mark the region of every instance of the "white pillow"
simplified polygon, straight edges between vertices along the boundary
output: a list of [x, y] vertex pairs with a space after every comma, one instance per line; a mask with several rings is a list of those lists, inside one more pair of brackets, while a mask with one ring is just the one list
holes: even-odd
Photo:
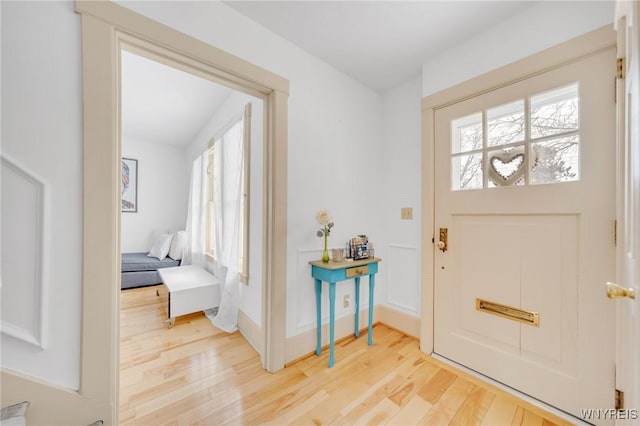
[[162, 261], [166, 257], [169, 252], [173, 235], [171, 234], [162, 234], [158, 237], [157, 237], [149, 253], [148, 252], [148, 257], [155, 257]]
[[178, 231], [174, 236], [171, 245], [169, 253], [169, 257], [175, 260], [180, 260], [182, 259], [184, 247], [185, 243], [186, 235], [185, 231]]

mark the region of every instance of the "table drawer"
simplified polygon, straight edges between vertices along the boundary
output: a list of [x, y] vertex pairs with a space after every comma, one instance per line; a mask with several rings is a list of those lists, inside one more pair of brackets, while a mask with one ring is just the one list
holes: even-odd
[[361, 265], [363, 266], [358, 266], [345, 269], [345, 275], [347, 278], [351, 278], [362, 275], [366, 275], [369, 274], [369, 265]]

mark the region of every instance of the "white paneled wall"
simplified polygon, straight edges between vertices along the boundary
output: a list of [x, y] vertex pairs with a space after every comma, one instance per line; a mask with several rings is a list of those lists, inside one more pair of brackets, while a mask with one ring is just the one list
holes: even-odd
[[[292, 331], [293, 336], [316, 328], [316, 315], [315, 282], [311, 275], [310, 261], [319, 260], [322, 255], [322, 249], [298, 249], [296, 258], [297, 272], [297, 289], [288, 299], [293, 300], [292, 304], [295, 306], [296, 326]], [[346, 316], [352, 316], [355, 312], [355, 286], [354, 279], [349, 279], [336, 283], [335, 316], [336, 320]], [[321, 300], [322, 324], [329, 323], [329, 285], [323, 281]], [[369, 277], [361, 277], [360, 282], [360, 310], [367, 309], [369, 301]], [[349, 299], [349, 306], [345, 308], [343, 302], [346, 295]], [[365, 322], [362, 326], [367, 326]]]
[[[1, 367], [30, 375], [69, 389], [78, 389], [80, 373], [81, 288], [82, 256], [82, 86], [80, 17], [73, 12], [73, 1], [27, 2], [11, 2], [1, 1], [2, 12], [0, 29], [2, 34], [1, 64], [2, 104], [2, 155], [17, 164], [23, 172], [12, 171], [12, 183], [2, 182], [2, 281], [3, 321], [13, 323], [17, 322], [15, 308], [27, 313], [38, 312], [45, 327], [38, 337], [36, 317], [19, 319], [41, 343], [46, 343], [44, 348], [2, 333], [1, 340]], [[42, 237], [33, 232], [38, 212], [33, 199], [28, 203], [23, 197], [29, 193], [37, 198], [39, 184], [29, 180], [26, 175], [37, 176], [37, 181], [44, 184], [46, 194], [44, 216], [47, 222]], [[43, 265], [44, 292], [36, 289], [42, 285], [32, 269], [33, 265]], [[11, 191], [14, 184], [22, 186], [20, 197]], [[17, 297], [15, 305], [5, 311], [8, 301]], [[43, 246], [44, 250], [38, 253], [36, 247]], [[32, 299], [31, 305], [26, 307], [27, 299]], [[29, 295], [22, 292], [31, 287]]]
[[48, 223], [45, 217], [47, 210], [45, 183], [25, 169], [2, 155], [1, 191], [2, 197], [2, 249], [1, 328], [2, 333], [42, 349], [46, 346], [46, 329], [45, 325], [47, 301], [47, 276], [46, 259]]
[[[383, 192], [385, 224], [384, 228], [386, 244], [383, 251], [376, 250], [376, 255], [384, 258], [380, 266], [380, 273], [385, 275], [387, 284], [380, 299], [380, 303], [414, 317], [418, 318], [420, 314], [420, 294], [421, 198], [421, 119], [420, 101], [421, 79], [417, 78], [384, 94], [384, 135], [387, 142], [383, 148], [385, 160], [382, 171], [385, 178], [382, 185]], [[413, 217], [409, 220], [402, 220], [400, 214], [401, 208], [412, 208]]]
[[417, 317], [420, 317], [420, 289], [419, 284], [420, 270], [419, 251], [417, 247], [406, 246], [394, 244], [388, 246], [386, 267], [388, 271], [387, 297], [386, 298], [387, 304], [404, 311]]
[[[299, 265], [295, 261], [298, 249], [322, 246], [316, 235], [315, 213], [320, 209], [330, 209], [337, 224], [332, 232], [330, 244], [338, 246], [357, 234], [367, 234], [375, 243], [384, 246], [381, 229], [383, 214], [380, 207], [383, 200], [379, 195], [379, 188], [383, 179], [381, 167], [383, 161], [382, 102], [380, 95], [279, 36], [265, 29], [221, 2], [190, 2], [178, 4], [174, 2], [122, 2], [126, 7], [159, 21], [278, 74], [290, 80], [290, 95], [288, 99], [288, 133], [287, 208], [288, 212], [287, 249], [287, 337], [296, 336], [299, 325], [298, 310], [316, 312], [314, 299], [300, 298]], [[383, 285], [384, 275], [378, 274], [378, 282]]]
[[[611, 21], [613, 14], [611, 2], [543, 2], [528, 9], [529, 13], [507, 21], [492, 30], [435, 57], [425, 59], [422, 76], [382, 96], [219, 2], [124, 2], [127, 7], [290, 79], [288, 150], [288, 197], [287, 336], [293, 336], [312, 326], [309, 318], [315, 315], [313, 285], [307, 263], [310, 257], [319, 258], [319, 250], [306, 252], [304, 248], [321, 246], [315, 235], [315, 212], [321, 208], [331, 209], [337, 224], [331, 237], [336, 246], [356, 234], [367, 233], [376, 244], [376, 254], [383, 258], [377, 278], [376, 300], [389, 306], [404, 306], [407, 312], [417, 309], [408, 299], [420, 285], [420, 275], [413, 276], [408, 264], [417, 255], [402, 247], [420, 247], [420, 97], [514, 60]], [[78, 389], [81, 315], [82, 151], [82, 113], [80, 23], [71, 2], [0, 2], [2, 14], [2, 150], [45, 180], [50, 197], [51, 251], [57, 254], [50, 264], [48, 303], [57, 310], [46, 315], [49, 337], [46, 351], [8, 336], [2, 335], [2, 367], [17, 370], [68, 388]], [[413, 207], [413, 221], [399, 220], [400, 207]], [[13, 319], [29, 329], [37, 320]], [[352, 311], [342, 309], [340, 292], [337, 317]], [[367, 287], [363, 281], [362, 307], [367, 299]], [[3, 289], [9, 278], [3, 263]], [[3, 262], [8, 250], [3, 246]], [[38, 285], [35, 277], [29, 285]], [[32, 261], [39, 262], [32, 251]]]

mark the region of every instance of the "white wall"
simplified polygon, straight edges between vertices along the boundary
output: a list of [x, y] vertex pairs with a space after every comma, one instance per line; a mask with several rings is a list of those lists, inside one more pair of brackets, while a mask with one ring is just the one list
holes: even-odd
[[[382, 271], [387, 275], [387, 284], [380, 302], [402, 312], [415, 317], [420, 317], [420, 262], [421, 226], [421, 78], [418, 77], [386, 93], [383, 97], [383, 131], [384, 143], [382, 149], [384, 160], [380, 172], [383, 177], [381, 196], [384, 200], [382, 208], [386, 246], [380, 254], [384, 259]], [[403, 207], [413, 208], [413, 220], [401, 220], [400, 212]]]
[[423, 64], [423, 82], [422, 95], [426, 96], [536, 53], [565, 41], [613, 22], [614, 1], [547, 1], [541, 2], [506, 20], [490, 29], [439, 55], [427, 59]]
[[[383, 252], [378, 248], [377, 254], [386, 258], [381, 270], [387, 273], [387, 282], [380, 302], [415, 317], [420, 317], [420, 296], [421, 192], [421, 128], [420, 93], [425, 96], [439, 91], [612, 22], [613, 16], [613, 2], [544, 2], [534, 6], [490, 29], [424, 62], [422, 77], [408, 82], [384, 94], [383, 99], [383, 127], [384, 142], [381, 153], [385, 159], [381, 171], [383, 177], [382, 192], [385, 202], [382, 206], [384, 240], [386, 244]], [[400, 220], [400, 207], [413, 207], [413, 220]]]
[[[383, 208], [387, 246], [385, 252], [388, 283], [381, 302], [405, 313], [418, 317], [420, 313], [420, 214], [421, 180], [420, 92], [424, 96], [431, 94], [542, 50], [611, 22], [613, 15], [612, 3], [598, 2], [546, 2], [534, 6], [461, 44], [427, 60], [423, 65], [422, 86], [420, 91], [420, 79], [411, 81], [384, 94], [384, 137], [386, 142], [383, 148], [385, 163], [383, 167], [383, 191], [386, 204]], [[412, 207], [414, 220], [400, 220], [400, 207]]]
[[[46, 187], [46, 208], [39, 210], [46, 218], [43, 265], [45, 269], [44, 281], [49, 290], [42, 305], [50, 308], [43, 314], [48, 343], [45, 350], [2, 334], [1, 367], [29, 374], [68, 388], [77, 389], [79, 385], [80, 323], [81, 304], [82, 144], [82, 114], [80, 48], [80, 19], [73, 11], [73, 2], [2, 2], [1, 28], [2, 36], [1, 60], [2, 76], [2, 153], [12, 158], [30, 173], [40, 178]], [[30, 313], [35, 307], [19, 295], [24, 291], [38, 291], [28, 270], [18, 272], [16, 281], [3, 279], [3, 299], [11, 295], [22, 304], [19, 308]], [[9, 232], [2, 235], [3, 246], [24, 247], [24, 237]], [[16, 219], [17, 223], [3, 224], [3, 229], [19, 229], [33, 210]], [[3, 278], [10, 276], [11, 263], [5, 249], [2, 260]], [[2, 199], [3, 210], [15, 205], [3, 190]]]
[[[315, 236], [318, 226], [314, 218], [318, 209], [326, 208], [332, 212], [336, 225], [330, 239], [330, 245], [340, 247], [352, 236], [366, 232], [374, 242], [381, 242], [382, 201], [379, 196], [382, 136], [382, 103], [379, 95], [287, 41], [272, 33], [223, 4], [216, 2], [194, 2], [187, 5], [171, 3], [125, 2], [125, 6], [290, 79], [289, 115], [288, 224], [287, 313], [287, 337], [315, 328], [315, 308], [313, 287], [308, 260], [321, 258], [322, 241]], [[368, 302], [367, 280], [363, 280], [362, 305]], [[344, 292], [353, 293], [353, 285], [340, 285], [338, 297]], [[337, 317], [346, 315], [352, 310], [339, 307]], [[384, 275], [377, 280], [377, 289], [384, 287]]]
[[185, 229], [189, 188], [186, 161], [186, 147], [179, 147], [163, 144], [131, 140], [124, 136], [122, 144], [122, 156], [138, 160], [138, 207], [137, 212], [122, 212], [121, 217], [121, 252], [142, 252], [149, 251], [153, 243], [152, 238], [154, 231], [161, 232], [172, 232]]
[[252, 103], [250, 162], [250, 208], [249, 275], [248, 285], [242, 285], [240, 289], [240, 308], [256, 325], [261, 326], [262, 322], [262, 246], [264, 226], [263, 221], [263, 174], [264, 170], [263, 145], [263, 131], [264, 115], [263, 100], [233, 90], [225, 102], [221, 104], [211, 119], [198, 133], [193, 141], [188, 145], [186, 162], [190, 171], [193, 160], [207, 149], [209, 140], [221, 130], [232, 119], [243, 112], [246, 103]]
[[[394, 134], [394, 122], [405, 128], [404, 118], [382, 120], [386, 110], [413, 102], [411, 89], [400, 88], [383, 97], [218, 2], [130, 2], [127, 7], [290, 79], [289, 120], [287, 319], [287, 336], [293, 336], [315, 327], [312, 284], [307, 260], [320, 257], [321, 241], [316, 235], [315, 211], [325, 207], [332, 211], [336, 224], [329, 243], [338, 247], [354, 234], [367, 233], [377, 247], [388, 247], [418, 223], [395, 223], [393, 233], [384, 231], [387, 222], [397, 221], [399, 203], [416, 203], [413, 188], [405, 200], [399, 194], [387, 211], [386, 196], [407, 191], [405, 187], [393, 188], [388, 180], [404, 185], [412, 176], [419, 177], [419, 165], [408, 166], [401, 172], [385, 165], [383, 159], [394, 151], [382, 135]], [[2, 336], [2, 367], [14, 369], [69, 388], [78, 388], [79, 378], [81, 287], [82, 115], [79, 17], [73, 13], [73, 2], [4, 2], [0, 2], [2, 25], [2, 150], [44, 180], [49, 189], [50, 208], [46, 211], [49, 221], [49, 289], [47, 323], [48, 347], [43, 351], [10, 337]], [[584, 5], [545, 3], [531, 7], [527, 15], [511, 20], [423, 64], [423, 94], [431, 93], [610, 21], [613, 6], [594, 3]], [[414, 127], [403, 144], [404, 153], [393, 162], [419, 158], [419, 146], [409, 142], [420, 127]], [[382, 300], [388, 262], [383, 261], [377, 283], [378, 301]], [[339, 293], [353, 293], [353, 285], [340, 285]], [[418, 236], [403, 236], [401, 243], [414, 244]], [[384, 301], [406, 297], [388, 293]], [[364, 284], [362, 305], [366, 304], [368, 295]], [[338, 309], [338, 316], [347, 315], [350, 310]], [[3, 282], [3, 287], [22, 284]], [[569, 12], [580, 9], [579, 17]], [[414, 205], [414, 218], [419, 207]]]

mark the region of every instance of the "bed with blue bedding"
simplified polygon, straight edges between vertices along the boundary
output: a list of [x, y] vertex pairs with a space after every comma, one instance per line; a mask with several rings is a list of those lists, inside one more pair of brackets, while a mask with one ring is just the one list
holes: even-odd
[[125, 289], [156, 285], [162, 283], [157, 270], [163, 268], [179, 266], [181, 262], [179, 260], [175, 260], [168, 256], [161, 260], [154, 257], [149, 257], [147, 252], [141, 252], [137, 253], [122, 253], [121, 273], [121, 289]]
[[121, 290], [127, 289], [162, 284], [162, 281], [158, 273], [158, 269], [180, 266], [186, 239], [185, 231], [179, 231], [174, 233], [170, 232], [156, 232], [149, 252], [134, 252], [122, 253], [121, 266]]

